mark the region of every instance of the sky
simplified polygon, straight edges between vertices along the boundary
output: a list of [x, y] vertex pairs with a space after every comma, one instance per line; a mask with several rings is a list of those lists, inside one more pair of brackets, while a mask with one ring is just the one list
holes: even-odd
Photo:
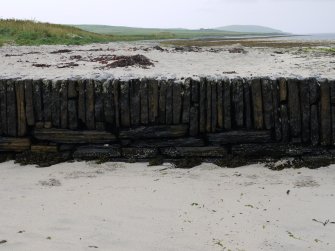
[[0, 18], [32, 19], [46, 22], [66, 24], [100, 24], [118, 26], [145, 27], [150, 28], [188, 28], [192, 29], [205, 28], [213, 28], [222, 26], [239, 24], [244, 25], [263, 25], [284, 31], [298, 34], [335, 32], [335, 0], [72, 0], [11, 0], [1, 3], [0, 10]]

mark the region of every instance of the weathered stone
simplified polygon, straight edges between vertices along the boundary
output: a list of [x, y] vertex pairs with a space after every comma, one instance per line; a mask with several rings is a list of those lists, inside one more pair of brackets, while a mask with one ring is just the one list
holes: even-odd
[[211, 81], [208, 81], [207, 79], [206, 84], [206, 132], [212, 132], [212, 97], [212, 86]]
[[316, 146], [317, 145], [320, 143], [320, 134], [319, 129], [320, 131], [319, 120], [320, 116], [319, 115], [319, 106], [317, 105], [312, 105], [311, 108], [311, 126], [310, 124], [311, 130], [311, 141], [312, 145]]
[[77, 100], [73, 99], [69, 99], [71, 100], [68, 100], [68, 128], [72, 130], [77, 129], [78, 127], [78, 118], [77, 109], [78, 111], [77, 104]]
[[180, 124], [182, 116], [182, 87], [180, 83], [173, 83], [172, 85], [173, 93], [172, 97], [173, 103], [172, 101], [173, 107], [173, 124]]
[[271, 80], [267, 79], [262, 79], [261, 82], [262, 87], [263, 105], [263, 117], [265, 129], [269, 130], [273, 128], [274, 128], [273, 112], [273, 108], [272, 89], [272, 85]]
[[211, 146], [207, 147], [175, 147], [165, 148], [161, 149], [162, 154], [166, 156], [174, 158], [183, 157], [226, 157], [228, 153], [227, 154], [227, 149], [223, 147], [218, 147]]
[[25, 97], [25, 108], [27, 123], [28, 126], [33, 126], [35, 123], [34, 109], [33, 102], [33, 85], [32, 80], [26, 80], [24, 84], [25, 90], [24, 89]]
[[105, 122], [104, 113], [104, 109], [103, 111], [104, 105], [103, 83], [100, 81], [95, 81], [95, 103], [94, 107], [95, 111], [95, 122]]
[[[141, 111], [141, 124], [146, 125], [149, 123], [149, 114], [148, 95], [148, 89], [147, 80], [145, 79], [143, 79], [140, 84], [140, 93]], [[172, 102], [171, 105], [172, 107]], [[171, 91], [172, 93], [172, 90]], [[171, 115], [172, 117], [172, 114]]]
[[52, 120], [51, 105], [52, 87], [52, 82], [48, 80], [43, 80], [42, 97], [43, 95], [42, 101], [43, 99], [43, 121], [46, 122], [51, 122]]
[[114, 80], [112, 84], [113, 85], [113, 89], [112, 102], [114, 101], [115, 120], [115, 129], [117, 129], [117, 131], [120, 127], [120, 108], [119, 104], [120, 98], [120, 85], [119, 80]]
[[223, 122], [223, 85], [222, 81], [218, 81], [217, 86], [217, 125], [218, 129], [222, 129], [224, 127]]
[[280, 102], [286, 102], [287, 100], [287, 82], [285, 78], [281, 78], [278, 80], [279, 84], [279, 96], [280, 98], [279, 97]]
[[183, 95], [182, 100], [183, 98], [182, 111], [182, 123], [189, 124], [190, 122], [190, 111], [191, 93], [191, 85], [192, 81], [189, 77], [188, 79], [186, 79], [184, 84], [183, 87]]
[[245, 123], [246, 130], [247, 129], [251, 129], [252, 127], [252, 105], [251, 100], [250, 81], [245, 80], [243, 86], [244, 104]]
[[120, 131], [120, 133], [119, 137], [122, 138], [138, 139], [143, 138], [143, 139], [148, 138], [176, 138], [185, 136], [188, 132], [188, 126], [186, 125], [160, 125], [162, 126], [157, 126], [143, 127], [133, 128], [129, 130], [124, 130]]
[[78, 119], [80, 124], [85, 125], [86, 123], [86, 82], [88, 81], [84, 80], [79, 80], [78, 83]]
[[25, 107], [25, 94], [24, 92], [25, 86], [23, 81], [17, 81], [15, 84], [16, 95], [17, 109], [17, 127], [18, 125], [17, 134], [20, 137], [25, 136], [27, 132], [26, 114]]
[[197, 136], [199, 133], [199, 105], [200, 107], [199, 100], [199, 82], [197, 81], [192, 81], [191, 86], [191, 95], [190, 120], [189, 125], [190, 123], [190, 136]]
[[211, 119], [211, 132], [215, 132], [217, 127], [217, 83], [216, 81], [212, 81], [211, 84]]
[[330, 145], [331, 143], [331, 134], [332, 136], [331, 127], [332, 129], [331, 123], [331, 119], [330, 98], [330, 92], [329, 83], [326, 81], [322, 81], [320, 84], [320, 107], [321, 135], [321, 145]]
[[166, 124], [166, 82], [164, 81], [160, 81], [159, 84], [159, 119], [159, 123], [162, 124]]
[[106, 123], [104, 122], [96, 122], [96, 130], [99, 131], [105, 131], [106, 129]]
[[141, 115], [141, 111], [140, 92], [140, 82], [137, 80], [132, 80], [130, 83], [130, 111], [131, 125], [134, 126], [138, 126], [140, 123]]
[[244, 124], [244, 111], [243, 84], [243, 80], [239, 78], [237, 79], [232, 80], [232, 102], [233, 106], [232, 112], [234, 116], [233, 124], [237, 127], [235, 128], [242, 128]]
[[78, 159], [86, 160], [97, 159], [104, 159], [117, 158], [121, 157], [121, 149], [117, 146], [112, 146], [114, 145], [109, 146], [103, 145], [87, 145], [85, 146], [81, 146], [76, 149], [73, 154], [73, 158]]
[[113, 129], [110, 127], [113, 127], [115, 123], [115, 113], [113, 101], [113, 97], [112, 99], [113, 94], [112, 87], [113, 89], [112, 82], [109, 80], [108, 80], [103, 83], [103, 103], [104, 119], [110, 129]]
[[0, 137], [0, 152], [22, 152], [30, 149], [30, 139], [28, 138], [14, 138]]
[[166, 124], [169, 125], [173, 124], [173, 83], [170, 79], [166, 84]]
[[289, 115], [290, 133], [292, 138], [302, 137], [301, 136], [301, 110], [300, 99], [299, 88], [299, 84], [297, 79], [289, 79], [287, 84], [288, 90], [288, 107]]
[[236, 131], [229, 131], [220, 133], [208, 134], [208, 141], [210, 144], [219, 145], [231, 144], [248, 143], [268, 143], [273, 141], [270, 130], [262, 131], [257, 130], [249, 131], [243, 130], [240, 130]]
[[1, 125], [0, 130], [0, 135], [7, 135], [8, 131], [7, 130], [7, 88], [6, 81], [2, 80], [0, 80], [0, 113], [1, 117], [0, 121]]
[[318, 104], [320, 100], [320, 88], [319, 84], [315, 78], [310, 78], [306, 80], [310, 87], [310, 103], [311, 105], [316, 104]]
[[331, 110], [332, 126], [332, 145], [335, 145], [335, 105], [333, 105], [331, 106]]
[[15, 82], [11, 80], [7, 81], [7, 131], [8, 129], [7, 134], [9, 136], [16, 137], [17, 135], [17, 108], [15, 90]]
[[149, 122], [152, 124], [154, 124], [158, 122], [158, 116], [159, 104], [158, 102], [159, 98], [158, 81], [156, 80], [151, 79], [148, 83], [148, 87], [149, 103]]
[[43, 140], [51, 142], [70, 144], [72, 143], [79, 144], [99, 144], [106, 143], [115, 142], [117, 139], [115, 135], [108, 132], [94, 131], [79, 131], [60, 129], [35, 129], [32, 133], [33, 137], [39, 140]]
[[329, 81], [330, 91], [331, 100], [331, 104], [335, 104], [335, 81], [333, 80], [334, 81]]
[[153, 148], [122, 148], [122, 156], [129, 159], [142, 159], [153, 158], [157, 156], [158, 154], [158, 150]]
[[282, 139], [282, 124], [280, 119], [280, 115], [279, 92], [279, 86], [277, 81], [275, 80], [273, 81], [272, 82], [272, 92], [273, 110], [274, 128], [274, 132], [276, 141], [281, 141]]
[[30, 147], [31, 152], [36, 153], [54, 153], [58, 152], [58, 146], [56, 145], [31, 145], [31, 149]]
[[200, 91], [199, 90], [200, 98], [199, 117], [199, 132], [201, 133], [205, 133], [206, 131], [206, 93], [206, 80], [203, 78], [201, 78], [200, 81], [200, 87], [199, 85]]
[[200, 138], [189, 137], [187, 138], [183, 138], [171, 139], [167, 138], [163, 139], [156, 139], [138, 140], [134, 142], [129, 144], [132, 147], [142, 147], [146, 148], [151, 147], [155, 148], [166, 147], [191, 147], [189, 146], [196, 147], [205, 146], [205, 144], [204, 140]]
[[125, 82], [120, 82], [120, 111], [121, 123], [121, 127], [130, 127], [130, 109], [129, 104], [129, 82], [127, 81]]
[[[55, 128], [59, 128], [61, 124], [60, 121], [61, 113], [60, 104], [61, 100], [60, 97], [61, 81], [59, 80], [52, 82], [51, 99], [51, 114], [52, 124]], [[27, 114], [27, 120], [28, 118], [28, 112]], [[27, 108], [28, 110], [28, 105]]]
[[232, 126], [231, 117], [231, 91], [230, 84], [229, 80], [225, 80], [223, 83], [223, 105], [224, 113], [223, 117], [224, 123], [224, 129], [229, 130], [230, 130]]
[[300, 85], [300, 96], [301, 104], [302, 124], [302, 143], [306, 143], [310, 142], [310, 89], [310, 85], [307, 83], [301, 80]]
[[287, 105], [281, 105], [280, 108], [281, 125], [282, 127], [282, 141], [284, 142], [288, 142], [290, 138], [289, 127], [289, 123], [288, 112]]
[[251, 92], [253, 108], [253, 120], [254, 128], [257, 129], [263, 129], [263, 122], [264, 124], [263, 115], [263, 106], [262, 91], [262, 87], [260, 79], [253, 79], [251, 83]]
[[69, 99], [73, 99], [78, 98], [78, 92], [77, 81], [71, 80], [69, 80], [68, 83], [68, 97]]
[[42, 101], [42, 82], [39, 80], [35, 80], [37, 81], [33, 81], [33, 97], [34, 109], [35, 121], [43, 121]]
[[66, 129], [68, 126], [68, 92], [67, 81], [62, 81], [61, 85], [60, 94], [61, 103], [60, 106], [60, 117], [61, 127], [62, 129]]

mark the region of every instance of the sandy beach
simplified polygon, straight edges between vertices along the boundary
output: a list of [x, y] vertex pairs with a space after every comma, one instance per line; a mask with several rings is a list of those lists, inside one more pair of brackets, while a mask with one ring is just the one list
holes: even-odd
[[[129, 79], [134, 78], [180, 79], [191, 77], [195, 79], [200, 77], [225, 78], [244, 77], [248, 78], [257, 77], [292, 77], [303, 78], [310, 77], [335, 79], [335, 57], [333, 53], [324, 53], [308, 49], [308, 43], [304, 49], [298, 47], [286, 48], [264, 47], [260, 46], [246, 47], [238, 43], [230, 45], [202, 47], [163, 46], [158, 42], [151, 42], [122, 42], [103, 44], [96, 44], [81, 46], [5, 46], [0, 48], [0, 78], [53, 79], [80, 78], [108, 79], [113, 78]], [[133, 56], [136, 55], [143, 55], [154, 65], [141, 67], [137, 65], [126, 67], [107, 68], [108, 64], [114, 62], [113, 57], [120, 56]]]
[[146, 163], [127, 164], [123, 163], [114, 163], [96, 164], [92, 162], [79, 162], [59, 164], [49, 168], [39, 169], [33, 166], [20, 166], [12, 162], [0, 163], [0, 199], [1, 203], [0, 216], [0, 250], [35, 250], [128, 250], [148, 251], [161, 250], [214, 250], [335, 250], [334, 198], [335, 184], [335, 170], [334, 166], [314, 170], [304, 169], [288, 169], [278, 172], [269, 170], [260, 164], [231, 169], [221, 168], [206, 163], [192, 169], [175, 169], [170, 164], [154, 167], [147, 167]]

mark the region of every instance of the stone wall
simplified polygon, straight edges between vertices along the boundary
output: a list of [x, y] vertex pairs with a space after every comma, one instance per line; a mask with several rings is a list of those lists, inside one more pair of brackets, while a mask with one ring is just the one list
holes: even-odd
[[143, 79], [136, 79], [127, 81], [115, 80], [100, 81], [92, 80], [0, 80], [0, 151], [21, 158], [40, 153], [62, 155], [66, 159], [90, 159], [99, 158], [112, 160], [125, 159], [137, 160], [158, 158], [167, 159], [189, 158], [224, 159], [238, 156], [251, 157], [308, 157], [323, 154], [331, 157], [335, 140], [335, 81], [308, 79], [244, 79], [238, 78], [218, 80], [203, 79], [199, 81], [188, 79], [183, 81]]

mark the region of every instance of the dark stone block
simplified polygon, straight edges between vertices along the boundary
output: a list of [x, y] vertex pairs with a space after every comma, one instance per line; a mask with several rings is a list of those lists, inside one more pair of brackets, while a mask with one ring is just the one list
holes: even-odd
[[62, 129], [66, 129], [68, 126], [68, 90], [67, 81], [62, 81], [61, 85], [60, 94], [61, 103], [60, 104], [60, 110], [61, 114], [60, 115], [61, 127]]
[[34, 81], [33, 82], [33, 95], [34, 109], [35, 121], [43, 121], [42, 100], [42, 83], [40, 80], [36, 80]]
[[35, 121], [33, 99], [33, 84], [32, 80], [26, 80], [24, 85], [25, 87], [25, 107], [27, 123], [28, 126], [32, 126], [35, 125]]
[[30, 148], [31, 143], [29, 138], [14, 138], [0, 137], [0, 152], [21, 152], [29, 150]]
[[17, 135], [17, 107], [15, 91], [15, 82], [11, 80], [8, 80], [7, 83], [7, 131], [8, 129], [7, 135], [9, 136], [16, 137]]
[[159, 123], [164, 125], [165, 123], [166, 125], [166, 85], [167, 85], [165, 81], [160, 81], [159, 86], [160, 87], [159, 90]]
[[228, 153], [227, 154], [227, 149], [223, 147], [216, 147], [211, 146], [207, 147], [177, 147], [165, 148], [161, 149], [162, 154], [166, 156], [174, 158], [183, 157], [226, 157]]
[[[51, 99], [51, 113], [52, 125], [56, 128], [60, 128], [61, 122], [60, 124], [61, 111], [60, 106], [61, 100], [60, 95], [61, 85], [61, 81], [59, 80], [52, 82]], [[28, 114], [27, 117], [28, 119]]]
[[[148, 94], [148, 84], [146, 79], [143, 79], [140, 84], [140, 92], [141, 110], [141, 124], [146, 125], [149, 123], [149, 113]], [[172, 103], [171, 104], [172, 106]], [[172, 114], [171, 115], [172, 117]]]
[[52, 102], [51, 103], [52, 97], [52, 82], [48, 80], [43, 80], [43, 86], [42, 91], [43, 99], [42, 97], [43, 103], [43, 121], [46, 122], [51, 122], [52, 120], [51, 106]]
[[141, 147], [148, 148], [152, 147], [156, 148], [167, 147], [191, 147], [189, 146], [196, 147], [205, 146], [205, 144], [204, 140], [199, 138], [190, 137], [188, 138], [183, 138], [171, 139], [167, 138], [161, 139], [156, 139], [138, 140], [134, 142], [128, 144], [132, 147]]
[[329, 83], [326, 81], [322, 81], [320, 84], [320, 106], [321, 134], [321, 145], [330, 145], [331, 143], [332, 134], [331, 129], [332, 128], [331, 123], [331, 119], [330, 98], [330, 90]]
[[310, 124], [311, 130], [311, 141], [312, 145], [316, 146], [317, 145], [320, 143], [320, 134], [319, 115], [319, 106], [317, 105], [312, 105], [311, 108], [311, 126]]
[[186, 125], [164, 125], [160, 126], [156, 126], [144, 127], [132, 128], [134, 129], [120, 131], [120, 133], [119, 137], [122, 138], [138, 139], [143, 138], [143, 139], [148, 138], [173, 138], [184, 137], [188, 132], [188, 126]]
[[251, 92], [253, 108], [253, 120], [254, 128], [257, 129], [263, 129], [263, 122], [264, 124], [263, 115], [263, 104], [262, 91], [262, 87], [260, 79], [253, 79], [251, 83]]
[[310, 142], [310, 85], [307, 83], [301, 80], [300, 85], [300, 97], [301, 103], [302, 123], [302, 143], [306, 143]]
[[78, 118], [77, 109], [78, 111], [77, 104], [77, 100], [73, 99], [69, 99], [71, 100], [68, 100], [68, 125], [69, 129], [73, 130], [78, 128]]
[[274, 132], [276, 141], [281, 141], [282, 139], [282, 125], [280, 117], [280, 106], [279, 87], [278, 82], [275, 80], [273, 80], [272, 83], [272, 92], [273, 110], [274, 128]]
[[287, 100], [287, 82], [285, 78], [281, 78], [278, 80], [279, 84], [279, 98], [280, 102], [286, 102]]
[[68, 83], [68, 97], [69, 99], [73, 99], [78, 98], [78, 90], [77, 81], [71, 80], [69, 80]]
[[183, 93], [182, 102], [183, 100], [182, 109], [182, 123], [187, 124], [191, 123], [190, 122], [190, 111], [191, 93], [191, 88], [192, 80], [188, 78], [189, 79], [186, 79], [184, 84], [183, 87]]
[[132, 80], [130, 83], [130, 111], [131, 117], [130, 115], [131, 121], [131, 125], [134, 126], [138, 126], [140, 123], [141, 115], [141, 111], [140, 92], [140, 82], [137, 80]]
[[212, 134], [208, 134], [208, 142], [212, 144], [219, 145], [229, 144], [250, 143], [268, 143], [273, 141], [270, 130], [264, 131], [260, 131], [256, 130], [250, 131], [240, 130], [238, 131], [230, 131], [219, 133]]
[[32, 132], [32, 136], [37, 139], [51, 142], [69, 144], [75, 143], [76, 144], [101, 144], [115, 142], [117, 139], [115, 135], [108, 132], [92, 131], [77, 131], [61, 129], [36, 129]]
[[116, 146], [94, 145], [87, 145], [85, 146], [81, 146], [77, 148], [73, 154], [73, 158], [78, 159], [86, 160], [97, 159], [102, 159], [117, 158], [121, 157], [121, 150], [120, 148]]
[[261, 82], [262, 86], [263, 106], [263, 116], [265, 129], [269, 130], [273, 128], [274, 128], [273, 112], [273, 108], [272, 89], [272, 85], [271, 80], [267, 79], [262, 79]]
[[288, 112], [287, 105], [281, 105], [280, 110], [281, 123], [282, 129], [282, 141], [284, 142], [288, 142], [290, 140], [289, 123]]
[[159, 94], [158, 81], [156, 80], [151, 79], [148, 83], [148, 87], [149, 103], [149, 121], [151, 124], [155, 124], [158, 122], [159, 106]]
[[224, 123], [224, 129], [229, 130], [232, 128], [231, 113], [231, 91], [230, 84], [229, 80], [225, 80], [223, 83], [223, 107], [224, 113], [223, 117]]
[[88, 81], [84, 80], [79, 80], [78, 83], [78, 119], [82, 125], [86, 124], [86, 82]]
[[232, 80], [232, 103], [233, 107], [232, 112], [234, 116], [234, 118], [233, 123], [236, 128], [242, 128], [244, 124], [244, 103], [243, 84], [243, 80], [239, 78], [237, 79]]
[[104, 98], [103, 83], [100, 81], [95, 81], [95, 103], [94, 107], [95, 111], [94, 110], [95, 116], [95, 122], [105, 122], [104, 113], [104, 109], [103, 111], [104, 105]]
[[212, 97], [212, 85], [211, 81], [208, 81], [207, 79], [206, 84], [206, 132], [212, 132]]
[[7, 88], [6, 81], [4, 80], [0, 80], [0, 113], [1, 117], [0, 121], [1, 125], [0, 132], [1, 135], [7, 135], [8, 131], [7, 130]]
[[199, 133], [199, 106], [200, 108], [199, 99], [199, 82], [197, 81], [192, 81], [191, 86], [191, 99], [190, 118], [190, 136], [197, 136]]
[[115, 129], [117, 129], [117, 131], [120, 127], [120, 104], [119, 106], [120, 98], [120, 85], [119, 80], [114, 80], [112, 84], [113, 86], [113, 90], [112, 101], [114, 101], [115, 120]]
[[217, 83], [216, 81], [212, 81], [211, 84], [211, 132], [215, 132], [217, 127]]
[[17, 107], [17, 124], [18, 128], [17, 131], [17, 135], [20, 137], [25, 136], [27, 133], [26, 112], [25, 109], [25, 92], [24, 94], [25, 87], [25, 83], [22, 81], [17, 81], [15, 84]]
[[246, 129], [251, 129], [252, 127], [252, 107], [251, 98], [250, 81], [245, 80], [243, 86], [244, 104], [245, 121], [245, 125]]
[[316, 104], [318, 104], [320, 100], [320, 88], [319, 84], [315, 78], [311, 78], [307, 80], [308, 85], [309, 83], [310, 89], [310, 103], [311, 105]]
[[173, 99], [172, 97], [173, 103], [172, 101], [173, 107], [173, 124], [179, 124], [181, 123], [182, 113], [182, 88], [181, 83], [174, 83], [172, 84], [173, 94]]
[[[119, 100], [120, 106], [120, 111], [121, 123], [121, 127], [130, 127], [130, 109], [129, 90], [129, 82], [127, 81], [125, 82], [120, 82], [120, 102]], [[142, 111], [142, 106], [141, 108]], [[142, 101], [141, 104], [142, 105]]]
[[140, 159], [155, 158], [158, 154], [158, 150], [153, 148], [122, 148], [122, 156], [129, 159]]
[[224, 128], [223, 119], [223, 114], [224, 116], [223, 109], [223, 85], [222, 81], [218, 81], [217, 86], [217, 125], [218, 129], [220, 129]]
[[[104, 108], [103, 106], [105, 122], [111, 127], [115, 125], [115, 109], [113, 95], [113, 86], [111, 81], [109, 80], [103, 83], [103, 96]], [[138, 108], [139, 110], [139, 106], [138, 104]]]
[[289, 119], [291, 138], [301, 137], [301, 108], [300, 101], [299, 84], [297, 79], [289, 79], [287, 84], [288, 88], [288, 103]]
[[206, 103], [206, 81], [203, 77], [201, 80], [200, 78], [200, 84], [199, 88], [200, 88], [199, 94], [200, 98], [199, 117], [199, 129], [200, 133], [205, 133], [206, 131], [206, 106], [207, 108]]

